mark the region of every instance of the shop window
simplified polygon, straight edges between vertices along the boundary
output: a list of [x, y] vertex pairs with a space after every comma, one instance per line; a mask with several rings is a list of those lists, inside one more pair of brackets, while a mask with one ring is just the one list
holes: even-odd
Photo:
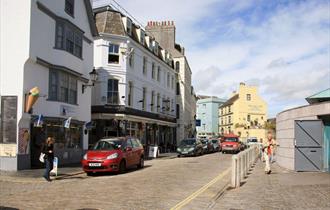
[[119, 92], [118, 94], [118, 80], [114, 79], [109, 79], [108, 82], [107, 100], [107, 103], [110, 104], [118, 104], [119, 100], [118, 99]]
[[50, 69], [49, 74], [49, 98], [47, 99], [54, 101], [59, 101], [68, 103], [73, 104], [77, 104], [77, 78], [74, 76], [56, 69]]
[[108, 63], [113, 64], [118, 64], [119, 62], [119, 45], [115, 44], [110, 44], [108, 50]]

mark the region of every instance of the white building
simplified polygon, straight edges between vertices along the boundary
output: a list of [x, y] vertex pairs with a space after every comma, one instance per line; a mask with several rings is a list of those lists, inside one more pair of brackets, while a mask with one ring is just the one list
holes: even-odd
[[172, 54], [177, 77], [176, 91], [177, 97], [177, 108], [178, 112], [177, 121], [177, 143], [179, 143], [182, 139], [196, 136], [195, 122], [196, 118], [196, 104], [197, 100], [196, 95], [192, 86], [192, 72], [189, 65], [188, 61], [185, 55], [185, 49], [181, 46], [175, 42], [175, 33], [176, 29], [173, 21], [166, 21], [158, 22], [150, 21], [146, 27], [146, 31], [154, 36], [157, 41]]
[[176, 126], [176, 115], [175, 72], [173, 68], [173, 60], [169, 52], [161, 47], [157, 41], [140, 27], [133, 23], [131, 19], [119, 12], [114, 10], [109, 6], [94, 9], [96, 25], [100, 36], [95, 39], [94, 53], [95, 51], [94, 63], [99, 75], [99, 80], [93, 91], [92, 106], [92, 118], [95, 125], [95, 130], [93, 130], [90, 143], [94, 142], [100, 138], [107, 136], [114, 136], [131, 135], [140, 138], [144, 145], [165, 145], [161, 151], [164, 151], [165, 147], [176, 144], [175, 130]]
[[[1, 33], [0, 46], [0, 70], [1, 119], [0, 130], [0, 170], [16, 170], [40, 166], [38, 159], [40, 152], [40, 144], [49, 136], [55, 137], [55, 154], [59, 159], [59, 164], [79, 162], [83, 152], [88, 146], [88, 134], [84, 130], [85, 123], [90, 121], [91, 115], [91, 88], [84, 88], [84, 94], [81, 87], [89, 82], [89, 73], [93, 68], [93, 38], [97, 33], [93, 18], [92, 8], [89, 0], [33, 0], [29, 1], [7, 0], [0, 0], [0, 29]], [[38, 87], [40, 91], [39, 97], [30, 113], [24, 113], [24, 107], [29, 90], [34, 87]], [[64, 121], [70, 117], [71, 121], [70, 128], [64, 128]], [[43, 123], [35, 123], [39, 115], [43, 115]]]

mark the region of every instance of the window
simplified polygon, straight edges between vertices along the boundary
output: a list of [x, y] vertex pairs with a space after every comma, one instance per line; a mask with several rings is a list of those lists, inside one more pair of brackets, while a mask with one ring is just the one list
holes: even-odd
[[130, 139], [128, 139], [127, 142], [126, 148], [133, 148], [133, 145]]
[[176, 118], [179, 119], [180, 117], [180, 105], [178, 104], [176, 104]]
[[231, 106], [228, 107], [228, 112], [231, 113]]
[[160, 81], [161, 79], [161, 71], [160, 66], [158, 66], [157, 73], [157, 81], [161, 82]]
[[180, 95], [180, 84], [178, 81], [176, 84], [176, 94], [179, 95]]
[[247, 94], [246, 97], [247, 101], [251, 101], [251, 94]]
[[144, 86], [143, 90], [142, 101], [142, 110], [145, 110], [146, 108], [146, 89]]
[[230, 125], [231, 121], [231, 116], [228, 116], [228, 122]]
[[143, 74], [145, 74], [146, 76], [147, 72], [147, 58], [145, 57], [143, 57]]
[[223, 108], [221, 108], [221, 115], [223, 115]]
[[74, 0], [65, 0], [65, 12], [71, 16], [75, 15], [74, 14]]
[[152, 66], [152, 79], [155, 79], [155, 64], [153, 61]]
[[133, 147], [136, 148], [140, 147], [142, 145], [135, 139], [131, 139]]
[[176, 61], [175, 65], [175, 69], [178, 73], [180, 69], [180, 62], [178, 61]]
[[174, 76], [172, 76], [171, 81], [171, 89], [174, 89]]
[[51, 69], [49, 72], [49, 100], [59, 101], [68, 103], [73, 104], [77, 104], [77, 79], [76, 77], [64, 72], [55, 69]]
[[167, 73], [167, 87], [170, 87], [170, 75], [171, 74]]
[[157, 97], [157, 112], [160, 112], [160, 95], [158, 92]]
[[132, 53], [134, 52], [130, 53], [129, 58], [129, 66], [132, 67], [134, 66], [134, 53]]
[[251, 120], [251, 116], [249, 115], [247, 115], [247, 121], [250, 122]]
[[119, 100], [118, 99], [118, 80], [114, 79], [108, 79], [108, 84], [107, 99], [107, 103], [110, 104], [118, 104]]
[[109, 44], [108, 55], [108, 63], [112, 63], [117, 64], [119, 63], [119, 45], [115, 44]]
[[128, 106], [132, 106], [133, 96], [133, 85], [131, 81], [128, 83]]
[[155, 91], [152, 91], [151, 94], [151, 102], [150, 107], [151, 105], [151, 110], [153, 113], [154, 109], [154, 103]]
[[80, 58], [82, 58], [82, 40], [83, 32], [80, 31], [76, 29], [71, 25], [66, 22], [61, 20], [57, 20], [56, 25], [56, 33], [55, 48], [58, 49], [64, 50]]

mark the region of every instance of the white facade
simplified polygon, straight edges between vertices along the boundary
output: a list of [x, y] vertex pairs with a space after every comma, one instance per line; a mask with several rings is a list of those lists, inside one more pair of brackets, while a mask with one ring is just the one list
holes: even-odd
[[[48, 135], [47, 126], [48, 120], [64, 120], [72, 116], [72, 121], [82, 126], [87, 122], [90, 121], [91, 93], [90, 88], [86, 88], [82, 94], [82, 85], [88, 83], [89, 73], [93, 68], [93, 34], [96, 35], [95, 26], [91, 25], [92, 9], [89, 1], [73, 1], [73, 15], [68, 14], [65, 10], [65, 0], [34, 0], [30, 1], [2, 0], [0, 4], [1, 22], [0, 26], [1, 36], [0, 43], [1, 49], [0, 62], [0, 96], [17, 96], [17, 121], [16, 140], [4, 144], [0, 143], [1, 169], [16, 170], [22, 168], [29, 168], [32, 156], [37, 154], [31, 154], [31, 147], [33, 124], [33, 117], [43, 114], [45, 121], [45, 135]], [[75, 147], [76, 152], [68, 149], [64, 139], [55, 139], [55, 148], [62, 163], [70, 162], [70, 158], [79, 160], [83, 149], [87, 149], [88, 134], [84, 134], [81, 126], [79, 133], [81, 133], [79, 143]], [[73, 47], [74, 53], [70, 53], [66, 48], [59, 49], [56, 44], [57, 25], [60, 22], [74, 34], [74, 43]], [[33, 107], [33, 112], [29, 114], [24, 112], [25, 96], [35, 85], [40, 91], [40, 96]], [[22, 151], [20, 147], [25, 144], [20, 137], [22, 130], [28, 130], [30, 134], [27, 151]], [[55, 76], [58, 86], [54, 85], [54, 99], [50, 98], [50, 68]], [[67, 78], [66, 82], [60, 87], [59, 78]], [[65, 36], [62, 41], [57, 43], [65, 43]], [[73, 84], [65, 83], [69, 81]], [[63, 94], [58, 93], [63, 90]], [[60, 96], [64, 100], [59, 100]]]
[[195, 128], [196, 106], [196, 97], [193, 88], [191, 84], [191, 79], [192, 73], [188, 63], [185, 56], [183, 55], [180, 57], [175, 57], [174, 60], [176, 70], [178, 73], [178, 81], [180, 85], [180, 93], [177, 97], [177, 101], [180, 108], [180, 115], [177, 121], [178, 126], [177, 129], [177, 134], [178, 142], [185, 138], [189, 138], [195, 136]]
[[[101, 7], [94, 10], [96, 17], [96, 22], [99, 32], [99, 37], [94, 40], [94, 65], [97, 70], [99, 77], [92, 94], [92, 118], [96, 128], [90, 142], [94, 142], [101, 138], [108, 136], [116, 136], [129, 135], [138, 137], [145, 146], [152, 145], [159, 145], [162, 153], [170, 148], [165, 144], [176, 144], [175, 127], [176, 129], [176, 73], [173, 68], [173, 61], [170, 54], [164, 49], [149, 35], [144, 32], [144, 30], [137, 26], [127, 17], [109, 7]], [[106, 26], [111, 23], [112, 29]]]

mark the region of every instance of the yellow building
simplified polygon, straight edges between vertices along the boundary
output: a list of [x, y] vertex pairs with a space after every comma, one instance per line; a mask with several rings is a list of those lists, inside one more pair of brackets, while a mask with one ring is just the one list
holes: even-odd
[[265, 123], [267, 120], [267, 105], [265, 101], [258, 95], [257, 87], [253, 86], [248, 86], [244, 83], [240, 83], [238, 92], [234, 92], [231, 98], [225, 102], [222, 106], [219, 107], [219, 133], [224, 134], [233, 133], [241, 137], [241, 140], [244, 141], [248, 138], [256, 137], [260, 142], [260, 138], [265, 139], [266, 135], [266, 131], [264, 128]]

